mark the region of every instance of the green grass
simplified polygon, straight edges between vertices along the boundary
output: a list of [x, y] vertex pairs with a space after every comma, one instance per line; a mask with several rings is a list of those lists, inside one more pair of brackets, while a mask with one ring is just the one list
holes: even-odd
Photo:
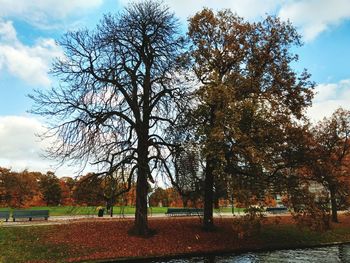
[[66, 258], [66, 246], [56, 246], [47, 244], [43, 238], [49, 227], [24, 227], [8, 228], [0, 227], [0, 262], [3, 263], [11, 262], [11, 263], [32, 261], [48, 259], [53, 259], [54, 258], [56, 262], [64, 262], [64, 258]]
[[[98, 212], [97, 211], [95, 206], [56, 206], [50, 207], [45, 206], [41, 207], [33, 207], [27, 208], [25, 209], [32, 210], [49, 210], [50, 215], [53, 216], [77, 215], [94, 215]], [[2, 210], [8, 210], [8, 208], [0, 208], [0, 212]], [[10, 210], [12, 211], [15, 209], [11, 208]]]
[[350, 228], [342, 227], [323, 232], [316, 231], [312, 231], [306, 228], [301, 229], [294, 225], [268, 225], [263, 228], [259, 238], [263, 243], [276, 248], [280, 247], [297, 246], [311, 246], [323, 244], [327, 244], [337, 242], [350, 242]]
[[[42, 207], [32, 207], [26, 209], [37, 210], [46, 210], [48, 209], [51, 216], [61, 216], [82, 215], [97, 215], [97, 206], [54, 206], [50, 207], [44, 206]], [[135, 207], [127, 206], [123, 207], [114, 207], [113, 211], [114, 215], [123, 214], [130, 215], [135, 213]], [[157, 214], [166, 213], [168, 208], [166, 207], [149, 207], [149, 214]], [[221, 208], [219, 209], [215, 209], [214, 212], [219, 214], [222, 213], [232, 213], [232, 208]], [[245, 208], [234, 208], [235, 213], [242, 213]], [[0, 211], [8, 210], [8, 208], [0, 208]], [[12, 207], [10, 210], [14, 210]]]
[[[52, 206], [46, 207], [48, 206], [45, 206], [41, 207], [33, 207], [27, 208], [25, 209], [32, 210], [49, 210], [50, 215], [53, 216], [59, 216], [80, 215], [96, 215], [97, 213], [97, 206]], [[121, 213], [128, 214], [133, 214], [135, 213], [135, 209], [136, 208], [127, 206], [128, 207], [114, 207], [113, 211], [116, 215]], [[8, 210], [8, 208], [0, 208], [0, 211], [4, 210]], [[158, 209], [154, 210], [153, 208], [152, 211], [161, 211]], [[14, 208], [11, 208], [10, 211], [14, 211]]]

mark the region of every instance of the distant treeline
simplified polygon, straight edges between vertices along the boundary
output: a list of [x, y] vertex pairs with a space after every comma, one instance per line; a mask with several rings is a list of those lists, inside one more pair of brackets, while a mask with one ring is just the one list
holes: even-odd
[[[16, 172], [9, 169], [0, 167], [0, 207], [22, 207], [20, 208], [35, 206], [56, 206], [60, 205], [65, 206], [77, 205], [100, 206], [105, 206], [110, 200], [108, 193], [109, 188], [105, 181], [102, 179], [96, 181], [91, 172], [78, 178], [66, 177], [59, 178], [52, 172], [48, 171], [47, 173], [33, 172], [26, 170], [20, 172]], [[164, 206], [179, 207], [185, 205], [183, 204], [192, 206], [197, 205], [189, 200], [183, 200], [174, 188], [170, 188], [164, 189], [160, 187], [150, 188], [149, 200], [150, 206]], [[129, 191], [117, 197], [113, 205], [135, 206], [136, 189], [134, 183]], [[201, 205], [200, 199], [196, 202]]]

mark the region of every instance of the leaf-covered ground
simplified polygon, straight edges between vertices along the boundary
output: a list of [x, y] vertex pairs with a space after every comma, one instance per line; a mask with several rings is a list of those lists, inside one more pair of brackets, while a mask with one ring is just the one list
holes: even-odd
[[147, 238], [142, 238], [128, 235], [128, 230], [132, 227], [133, 221], [129, 219], [115, 220], [103, 220], [93, 219], [74, 222], [67, 224], [48, 226], [0, 228], [0, 262], [69, 262], [136, 257], [169, 256], [178, 254], [215, 252], [224, 251], [236, 251], [263, 248], [275, 248], [293, 246], [313, 245], [322, 243], [342, 241], [350, 241], [350, 218], [343, 216], [340, 224], [334, 225], [332, 230], [322, 233], [298, 229], [293, 223], [289, 217], [283, 217], [277, 226], [274, 218], [270, 218], [264, 225], [260, 234], [256, 236], [242, 237], [234, 231], [232, 219], [224, 218], [216, 220], [217, 230], [212, 232], [204, 232], [201, 228], [201, 221], [197, 218], [167, 218], [150, 220], [150, 226], [157, 231], [154, 236]]
[[77, 223], [69, 225], [59, 226], [54, 229], [48, 237], [47, 241], [52, 244], [65, 245], [69, 245], [72, 250], [79, 252], [90, 251], [88, 253], [79, 257], [71, 258], [73, 261], [77, 260], [98, 259], [128, 257], [139, 257], [164, 255], [193, 252], [205, 252], [215, 250], [229, 249], [237, 246], [237, 240], [232, 237], [231, 224], [226, 220], [219, 222], [217, 231], [213, 232], [202, 232], [200, 223], [198, 219], [181, 219], [167, 218], [169, 219], [150, 220], [150, 227], [156, 230], [156, 234], [149, 238], [142, 238], [128, 235], [128, 231], [132, 226], [133, 220], [91, 222]]

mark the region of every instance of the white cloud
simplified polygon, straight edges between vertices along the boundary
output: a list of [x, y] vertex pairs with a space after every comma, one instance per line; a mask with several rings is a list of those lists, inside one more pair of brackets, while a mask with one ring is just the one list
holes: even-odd
[[47, 73], [53, 58], [62, 56], [62, 52], [53, 39], [37, 39], [34, 45], [30, 46], [22, 44], [17, 37], [16, 31], [11, 21], [0, 21], [0, 69], [5, 69], [13, 75], [20, 78], [30, 84], [34, 85], [49, 86], [51, 82]]
[[267, 13], [273, 12], [280, 1], [274, 0], [268, 0], [264, 1], [258, 0], [234, 0], [236, 1], [228, 0], [218, 0], [214, 1], [208, 0], [191, 1], [185, 0], [180, 0], [172, 1], [168, 0], [167, 2], [172, 9], [179, 15], [186, 18], [193, 15], [204, 7], [208, 7], [217, 10], [228, 8], [235, 12], [240, 16], [244, 17], [248, 19], [253, 19], [257, 17], [263, 16]]
[[33, 118], [18, 116], [5, 116], [0, 118], [0, 156], [7, 159], [16, 158], [24, 159], [25, 158], [38, 158], [41, 147], [39, 140], [35, 137], [35, 133], [40, 133], [44, 131], [44, 128], [39, 121]]
[[61, 20], [73, 15], [76, 16], [84, 14], [88, 10], [95, 8], [102, 4], [103, 0], [59, 0], [61, 1], [53, 0], [14, 0], [0, 0], [0, 17], [18, 18], [38, 27], [52, 27], [53, 21]]
[[315, 95], [314, 100], [315, 102], [319, 102], [335, 98], [337, 89], [338, 88], [338, 84], [332, 83], [328, 83], [330, 84], [320, 84], [315, 87]]
[[[204, 7], [212, 8], [214, 10], [219, 10], [228, 8], [235, 12], [240, 16], [244, 17], [248, 19], [254, 19], [258, 17], [263, 16], [267, 13], [273, 13], [280, 4], [281, 0], [264, 0], [265, 1], [257, 0], [218, 0], [214, 1], [210, 0], [197, 0], [193, 1], [183, 0], [166, 0], [164, 1], [175, 14], [181, 18], [186, 19], [202, 9]], [[135, 1], [125, 0], [118, 0], [124, 5]], [[282, 0], [283, 2], [286, 0]]]
[[48, 168], [48, 163], [47, 163], [41, 159], [42, 149], [45, 145], [37, 138], [35, 134], [44, 132], [44, 128], [39, 121], [33, 118], [20, 116], [4, 116], [0, 118], [0, 160], [0, 166], [11, 167], [17, 170], [29, 168], [33, 170], [46, 170], [43, 168]]
[[[350, 0], [263, 0], [218, 0], [214, 1], [208, 0], [198, 0], [194, 1], [182, 0], [165, 0], [164, 2], [181, 18], [186, 19], [202, 9], [204, 7], [208, 7], [217, 10], [228, 8], [237, 13], [238, 15], [250, 20], [255, 20], [265, 16], [267, 14], [276, 14], [284, 20], [289, 20], [300, 29], [305, 41], [311, 41], [316, 38], [319, 34], [334, 26], [340, 24], [343, 20], [350, 19]], [[118, 0], [125, 5], [132, 0]]]
[[3, 42], [7, 42], [10, 43], [17, 40], [17, 34], [15, 29], [13, 26], [12, 22], [10, 21], [2, 22], [0, 19], [0, 38]]
[[36, 119], [28, 116], [0, 116], [0, 166], [2, 167], [11, 168], [16, 171], [27, 169], [33, 171], [47, 172], [49, 170], [54, 171], [59, 176], [65, 176], [67, 175], [74, 176], [79, 168], [75, 167], [63, 166], [57, 169], [57, 163], [47, 160], [42, 157], [43, 151], [51, 144], [52, 140], [46, 140], [42, 141], [36, 134], [41, 134], [45, 131], [45, 127]]
[[319, 84], [315, 89], [316, 95], [313, 102], [313, 106], [308, 110], [308, 115], [312, 121], [317, 121], [322, 119], [325, 117], [330, 117], [331, 115], [337, 108], [342, 107], [350, 111], [350, 79], [346, 79], [341, 81], [337, 83], [323, 84]]
[[301, 28], [301, 32], [304, 37], [305, 41], [311, 41], [317, 37], [321, 33], [333, 26], [337, 25], [346, 19], [350, 19], [350, 0], [317, 0], [299, 1], [295, 0], [293, 1], [289, 1], [284, 5], [282, 7], [279, 12], [279, 16], [285, 20], [289, 19], [295, 25]]
[[[82, 15], [87, 11], [97, 7], [102, 4], [103, 0], [91, 0], [87, 1], [81, 0], [63, 0], [59, 1], [53, 0], [18, 0], [14, 1], [10, 0], [0, 0], [0, 74], [4, 74], [5, 71], [23, 80], [30, 85], [50, 86], [51, 82], [48, 73], [53, 58], [64, 56], [61, 50], [55, 43], [54, 39], [39, 38], [34, 41], [34, 44], [28, 45], [21, 42], [17, 36], [17, 33], [11, 20], [13, 19], [25, 21], [40, 28], [50, 28], [65, 24], [70, 16], [78, 17]], [[76, 23], [72, 21], [71, 25]]]

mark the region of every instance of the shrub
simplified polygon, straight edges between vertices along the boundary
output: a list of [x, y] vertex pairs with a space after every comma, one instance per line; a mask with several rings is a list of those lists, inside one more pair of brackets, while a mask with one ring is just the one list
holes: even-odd
[[237, 236], [238, 239], [247, 238], [255, 236], [260, 234], [263, 221], [267, 218], [266, 217], [264, 213], [264, 208], [255, 206], [251, 206], [245, 209], [245, 211], [246, 215], [243, 216], [235, 219], [233, 222], [233, 231]]

